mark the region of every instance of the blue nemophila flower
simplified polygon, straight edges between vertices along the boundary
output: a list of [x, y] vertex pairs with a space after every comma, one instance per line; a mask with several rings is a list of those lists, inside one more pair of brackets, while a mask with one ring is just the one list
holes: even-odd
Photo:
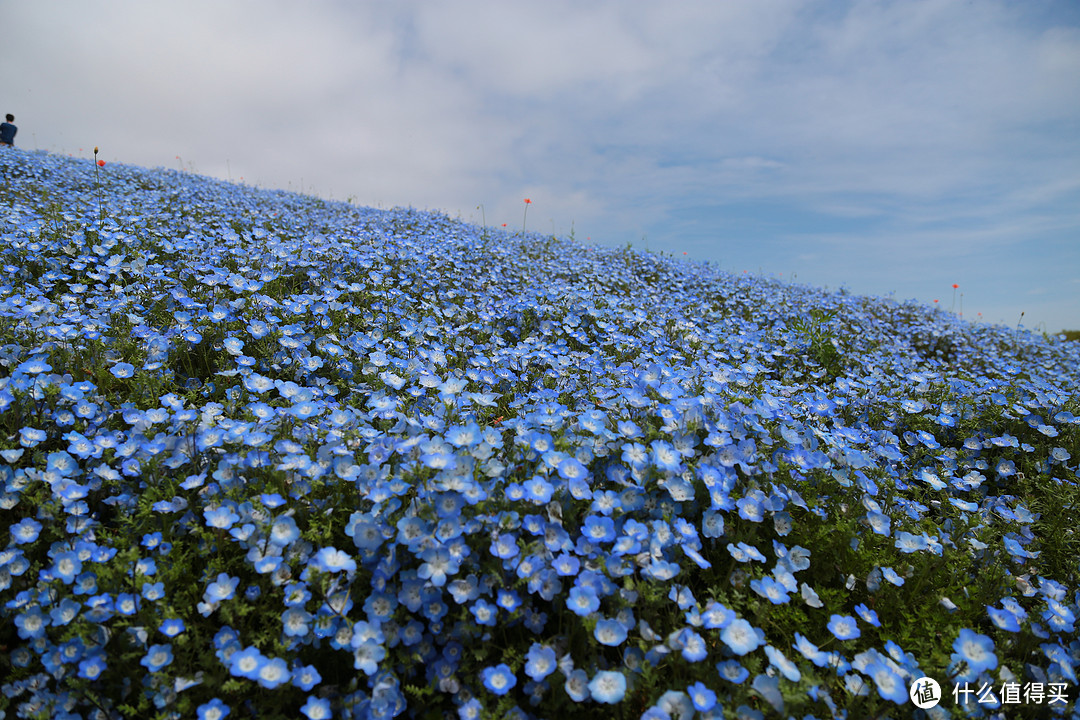
[[574, 576], [579, 572], [581, 564], [580, 560], [574, 555], [564, 552], [556, 556], [551, 561], [551, 566], [559, 576]]
[[520, 549], [517, 544], [517, 539], [513, 534], [507, 533], [501, 533], [495, 537], [490, 545], [489, 550], [492, 555], [501, 559], [507, 559], [515, 557], [520, 553]]
[[672, 718], [691, 718], [694, 714], [694, 710], [691, 699], [683, 692], [679, 690], [668, 690], [657, 700], [656, 706], [665, 712]]
[[240, 580], [225, 573], [220, 573], [215, 580], [209, 584], [204, 594], [204, 600], [208, 603], [214, 603], [230, 599], [234, 596], [235, 592]]
[[794, 520], [790, 513], [786, 511], [773, 512], [773, 526], [779, 536], [784, 537], [788, 536], [794, 528]]
[[165, 619], [160, 625], [159, 629], [163, 634], [170, 638], [175, 637], [185, 631], [186, 627], [185, 622], [181, 619], [177, 618]]
[[36, 540], [42, 528], [42, 524], [31, 518], [25, 518], [18, 523], [11, 526], [9, 529], [13, 542], [17, 544], [24, 544], [31, 543]]
[[63, 626], [68, 624], [76, 618], [81, 608], [81, 604], [70, 598], [63, 598], [56, 607], [52, 608], [49, 612], [49, 616], [53, 626]]
[[687, 693], [695, 709], [700, 712], [706, 712], [712, 710], [716, 705], [717, 701], [717, 697], [716, 693], [703, 683], [699, 681], [688, 687]]
[[1046, 424], [1039, 424], [1036, 428], [1038, 432], [1047, 437], [1059, 437], [1059, 432], [1054, 426]]
[[526, 656], [525, 673], [533, 680], [538, 682], [549, 676], [557, 667], [557, 660], [555, 652], [551, 647], [533, 642]]
[[269, 658], [258, 669], [256, 673], [256, 679], [259, 685], [268, 689], [274, 689], [287, 682], [291, 679], [291, 671], [284, 659], [278, 658]]
[[300, 536], [300, 530], [295, 521], [291, 516], [286, 515], [277, 518], [271, 527], [269, 535], [269, 539], [270, 543], [278, 547], [283, 548], [287, 547], [297, 540]]
[[613, 619], [603, 618], [598, 621], [594, 629], [594, 638], [602, 645], [613, 647], [620, 645], [627, 639], [627, 628], [618, 621]]
[[235, 513], [232, 508], [225, 505], [211, 508], [204, 508], [203, 513], [208, 527], [220, 529], [229, 529], [240, 520], [240, 516]]
[[855, 606], [856, 613], [867, 623], [875, 627], [880, 627], [881, 625], [877, 613], [873, 610], [869, 608], [866, 604], [861, 603]]
[[84, 398], [77, 401], [74, 407], [74, 412], [76, 417], [89, 420], [96, 418], [100, 409], [99, 405]]
[[1050, 460], [1055, 463], [1064, 463], [1072, 457], [1068, 450], [1062, 447], [1053, 447], [1050, 452]]
[[483, 707], [478, 699], [473, 697], [459, 706], [458, 711], [459, 720], [479, 720], [483, 711]]
[[1015, 597], [1005, 597], [1000, 599], [1000, 602], [1003, 608], [1016, 616], [1020, 620], [1027, 619], [1028, 615], [1027, 612]]
[[15, 616], [15, 624], [20, 638], [27, 639], [39, 638], [44, 636], [46, 628], [50, 623], [50, 618], [44, 615], [39, 607], [33, 606], [25, 612]]
[[564, 684], [564, 688], [570, 698], [575, 702], [583, 702], [590, 697], [589, 685], [589, 677], [583, 669], [577, 668], [567, 674], [567, 678]]
[[323, 680], [315, 666], [309, 666], [295, 665], [292, 670], [292, 684], [297, 687], [306, 692], [310, 691]]
[[84, 679], [91, 680], [97, 680], [107, 668], [107, 664], [105, 654], [99, 650], [88, 654], [79, 662], [77, 676]]
[[591, 587], [587, 587], [575, 584], [571, 589], [567, 598], [566, 603], [567, 607], [576, 614], [583, 617], [587, 616], [595, 612], [599, 609], [600, 601], [595, 589]]
[[682, 455], [668, 442], [661, 440], [654, 440], [650, 446], [652, 460], [654, 465], [662, 471], [676, 473], [680, 471], [682, 467]]
[[925, 403], [919, 400], [906, 399], [901, 401], [900, 406], [906, 412], [914, 414], [916, 413], [920, 413], [926, 408]]
[[134, 570], [138, 574], [149, 576], [154, 576], [157, 572], [157, 568], [156, 561], [152, 558], [139, 557], [136, 561]]
[[354, 634], [351, 643], [353, 649], [354, 669], [363, 671], [366, 675], [371, 676], [377, 672], [379, 664], [386, 656], [386, 649], [380, 642], [372, 638], [362, 638]]
[[926, 537], [914, 535], [905, 531], [898, 531], [895, 535], [895, 547], [905, 553], [911, 553], [927, 549], [928, 545]]
[[888, 515], [883, 513], [874, 511], [868, 511], [866, 519], [874, 533], [889, 537], [890, 533], [891, 519]]
[[330, 573], [343, 572], [351, 576], [356, 570], [356, 563], [354, 559], [345, 552], [332, 547], [326, 547], [319, 550], [312, 559], [312, 565], [321, 571]]
[[455, 602], [459, 604], [465, 604], [476, 599], [479, 595], [478, 580], [475, 575], [471, 575], [466, 578], [460, 578], [453, 581], [447, 586]]
[[172, 663], [173, 659], [172, 649], [171, 645], [165, 644], [156, 644], [149, 647], [145, 656], [141, 659], [140, 664], [147, 668], [149, 672], [153, 673], [158, 671]]
[[750, 586], [754, 591], [774, 604], [783, 604], [789, 602], [788, 590], [773, 578], [767, 576], [760, 579], [751, 580]]
[[417, 575], [421, 578], [430, 580], [437, 587], [441, 587], [446, 584], [449, 575], [453, 575], [458, 572], [459, 564], [457, 560], [453, 558], [447, 550], [441, 547], [432, 547], [427, 549], [422, 553], [421, 558], [424, 562], [417, 571]]
[[501, 663], [491, 667], [486, 667], [482, 670], [481, 674], [484, 686], [486, 688], [495, 695], [504, 695], [510, 691], [517, 683], [517, 679], [509, 666]]
[[963, 628], [952, 645], [954, 653], [951, 657], [953, 663], [960, 661], [966, 663], [969, 672], [974, 675], [996, 668], [998, 663], [997, 658], [993, 651], [994, 647], [992, 639], [967, 628]]
[[282, 506], [286, 504], [287, 500], [278, 493], [263, 493], [258, 496], [261, 503], [266, 507], [270, 509], [274, 509]]
[[257, 680], [260, 669], [267, 662], [267, 658], [261, 654], [256, 647], [248, 647], [234, 651], [228, 660], [230, 674], [252, 680]]
[[44, 358], [37, 357], [20, 363], [16, 368], [16, 372], [29, 375], [34, 374], [38, 374], [48, 372], [52, 370], [52, 366], [48, 364]]
[[866, 667], [864, 672], [872, 678], [880, 696], [899, 705], [907, 703], [909, 699], [909, 684], [886, 664], [881, 662], [872, 662]]
[[745, 620], [741, 618], [737, 618], [729, 623], [721, 632], [721, 639], [733, 653], [740, 656], [748, 654], [763, 644], [763, 640], [758, 630]]
[[614, 704], [620, 702], [625, 695], [627, 685], [625, 676], [621, 672], [613, 671], [599, 671], [588, 684], [589, 691], [593, 699], [598, 702], [608, 704]]
[[513, 590], [503, 589], [499, 589], [497, 594], [496, 605], [511, 613], [515, 611], [521, 606], [522, 602], [521, 598], [517, 592]]
[[479, 598], [470, 607], [470, 611], [479, 625], [494, 626], [496, 621], [498, 610], [497, 606], [488, 602], [484, 598]]
[[1007, 551], [1015, 558], [1036, 558], [1040, 555], [1040, 551], [1031, 551], [1025, 548], [1014, 534], [1010, 533], [1003, 538], [1003, 543]]
[[796, 631], [795, 636], [796, 642], [791, 646], [802, 655], [819, 667], [823, 667], [827, 664], [829, 659], [828, 654], [824, 652], [817, 646], [800, 633]]
[[307, 420], [323, 412], [324, 407], [321, 402], [310, 400], [302, 400], [293, 405], [285, 410], [286, 413], [300, 420]]
[[332, 717], [332, 713], [331, 704], [329, 700], [312, 695], [307, 698], [305, 704], [300, 707], [301, 713], [311, 720], [326, 720]]
[[633, 468], [643, 468], [647, 465], [649, 458], [649, 451], [644, 445], [634, 442], [625, 443], [621, 446], [622, 452], [621, 459], [626, 463]]
[[244, 342], [240, 337], [231, 336], [226, 338], [222, 341], [222, 345], [226, 351], [231, 355], [236, 356], [241, 354], [244, 347]]
[[727, 550], [732, 557], [739, 562], [749, 562], [753, 561], [766, 562], [766, 558], [757, 548], [740, 541], [737, 545], [730, 543], [727, 544]]
[[282, 628], [285, 635], [291, 637], [305, 637], [309, 631], [309, 624], [312, 619], [312, 615], [301, 607], [295, 606], [286, 609], [281, 616]]
[[525, 482], [523, 486], [525, 500], [539, 505], [548, 503], [551, 499], [554, 492], [554, 486], [541, 476], [534, 476], [533, 478]]
[[135, 368], [132, 364], [125, 362], [118, 362], [110, 368], [111, 374], [117, 378], [124, 379], [133, 377]]
[[30, 448], [36, 446], [47, 438], [47, 433], [43, 430], [30, 427], [23, 427], [20, 431], [20, 444], [24, 447]]
[[1046, 621], [1051, 630], [1057, 633], [1074, 633], [1075, 615], [1070, 608], [1053, 597], [1048, 596], [1044, 598], [1047, 608], [1041, 615], [1042, 619]]
[[132, 616], [139, 610], [139, 596], [129, 593], [120, 593], [116, 595], [115, 604], [115, 609], [120, 615], [127, 616]]
[[474, 421], [467, 424], [454, 426], [446, 430], [444, 437], [450, 444], [457, 448], [469, 447], [480, 442], [482, 438], [482, 430]]
[[609, 517], [603, 516], [591, 515], [586, 518], [582, 528], [582, 534], [592, 542], [601, 543], [612, 542], [615, 538], [615, 530], [614, 521]]
[[701, 534], [707, 538], [718, 538], [723, 536], [725, 531], [724, 518], [722, 514], [713, 510], [709, 510], [704, 513], [702, 521], [702, 529]]
[[430, 534], [430, 529], [428, 523], [422, 518], [415, 516], [407, 516], [398, 521], [396, 525], [398, 531], [397, 536], [397, 542], [412, 549]]
[[789, 680], [793, 682], [798, 682], [801, 678], [801, 673], [797, 665], [789, 660], [781, 651], [770, 645], [765, 645], [764, 650], [769, 660], [770, 665], [774, 667]]
[[906, 580], [897, 574], [893, 568], [889, 567], [883, 567], [882, 572], [885, 579], [892, 584], [898, 586], [902, 586]]
[[52, 571], [55, 576], [63, 582], [70, 585], [74, 582], [75, 578], [82, 570], [82, 563], [77, 553], [73, 551], [66, 551], [57, 554], [54, 559], [54, 563], [52, 567]]
[[690, 588], [686, 586], [678, 584], [673, 584], [667, 595], [668, 599], [674, 601], [681, 610], [687, 610], [696, 605], [697, 602]]
[[250, 373], [244, 377], [243, 384], [248, 391], [262, 394], [274, 389], [274, 383], [272, 379], [254, 373]]
[[[6, 449], [0, 450], [0, 456], [6, 463], [14, 463], [22, 457], [24, 453], [23, 448], [17, 448], [15, 449]], [[3, 411], [2, 400], [0, 400], [0, 411]]]
[[584, 479], [588, 472], [584, 465], [580, 461], [573, 457], [568, 457], [561, 461], [556, 468], [560, 476], [564, 479], [570, 481]]
[[368, 616], [369, 622], [378, 623], [384, 622], [390, 619], [398, 605], [398, 601], [396, 597], [389, 593], [376, 591], [369, 594], [365, 599], [363, 607]]
[[689, 628], [684, 628], [678, 633], [677, 640], [682, 657], [690, 662], [699, 662], [705, 659], [708, 655], [708, 648], [703, 637]]
[[161, 547], [163, 536], [161, 532], [145, 533], [139, 543], [148, 550], [154, 550]]
[[858, 638], [861, 634], [856, 621], [854, 617], [832, 614], [827, 626], [830, 631], [836, 638], [842, 641]]
[[750, 520], [754, 522], [760, 522], [764, 520], [764, 508], [761, 501], [756, 497], [750, 496], [737, 499], [736, 504], [739, 510], [739, 517]]
[[736, 613], [717, 601], [710, 601], [701, 615], [704, 627], [711, 629], [722, 629], [736, 619]]
[[678, 575], [681, 569], [678, 564], [655, 558], [647, 566], [642, 569], [642, 574], [646, 577], [659, 582], [664, 582], [670, 580]]

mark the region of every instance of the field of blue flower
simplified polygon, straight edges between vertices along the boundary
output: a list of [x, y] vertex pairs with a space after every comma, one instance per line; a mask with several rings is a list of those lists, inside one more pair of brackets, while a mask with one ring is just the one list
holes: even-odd
[[[362, 208], [178, 173], [10, 150], [0, 153], [0, 507], [0, 718], [561, 718], [968, 717], [1073, 716], [1080, 665], [1077, 461], [1080, 456], [1080, 344], [974, 323], [915, 304], [791, 285], [635, 251], [586, 247], [566, 239], [474, 227], [435, 213]], [[941, 704], [916, 710], [908, 687], [923, 675], [941, 683]]]

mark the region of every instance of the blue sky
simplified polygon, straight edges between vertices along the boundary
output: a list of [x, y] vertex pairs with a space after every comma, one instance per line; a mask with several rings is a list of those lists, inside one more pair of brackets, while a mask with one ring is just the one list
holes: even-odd
[[451, 2], [61, 1], [7, 6], [0, 32], [4, 112], [15, 113], [19, 147], [88, 155], [96, 144], [106, 160], [191, 169], [203, 174], [385, 207], [399, 205], [443, 211], [470, 221], [520, 228], [529, 197], [528, 229], [669, 253], [805, 283], [941, 305], [978, 320], [1043, 329], [1080, 328], [1080, 5], [1069, 0], [1015, 1], [978, 0], [669, 2], [510, 2], [459, 0]]

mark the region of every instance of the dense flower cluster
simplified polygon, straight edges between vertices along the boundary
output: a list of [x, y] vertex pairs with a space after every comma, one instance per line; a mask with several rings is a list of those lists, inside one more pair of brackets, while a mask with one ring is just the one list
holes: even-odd
[[[872, 716], [908, 703], [908, 687], [922, 675], [977, 684], [1024, 681], [1078, 685], [1078, 541], [1068, 518], [1079, 498], [1080, 352], [1075, 344], [963, 321], [916, 305], [790, 285], [642, 253], [473, 227], [430, 212], [368, 209], [160, 171], [12, 151], [1, 157], [0, 402], [0, 717], [357, 717], [565, 717], [597, 711], [635, 718], [822, 717]], [[973, 717], [1002, 711], [999, 701], [965, 707]]]

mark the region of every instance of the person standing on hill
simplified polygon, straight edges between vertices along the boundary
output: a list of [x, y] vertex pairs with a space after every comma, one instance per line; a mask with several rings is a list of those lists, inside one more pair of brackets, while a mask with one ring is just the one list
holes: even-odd
[[0, 145], [7, 146], [13, 146], [15, 136], [17, 132], [17, 127], [13, 124], [14, 116], [10, 113], [6, 115], [6, 121], [0, 124]]

